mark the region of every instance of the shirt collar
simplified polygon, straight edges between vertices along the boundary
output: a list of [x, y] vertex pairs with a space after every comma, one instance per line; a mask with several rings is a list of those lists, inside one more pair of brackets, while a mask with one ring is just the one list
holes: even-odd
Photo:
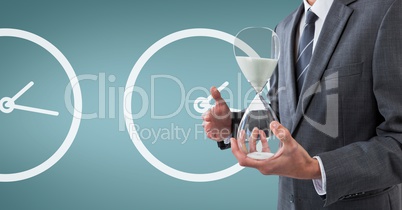
[[321, 20], [325, 20], [326, 17], [334, 0], [316, 0], [316, 1], [312, 7], [310, 4], [306, 1], [308, 0], [303, 0], [305, 13], [306, 15], [307, 11], [307, 10], [311, 8], [311, 12], [312, 10]]

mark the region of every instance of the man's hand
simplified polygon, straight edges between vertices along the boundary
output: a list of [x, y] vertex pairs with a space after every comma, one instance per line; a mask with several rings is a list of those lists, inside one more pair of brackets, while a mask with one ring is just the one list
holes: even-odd
[[[256, 168], [264, 175], [277, 175], [300, 179], [316, 179], [321, 178], [321, 174], [318, 161], [310, 156], [302, 146], [295, 141], [288, 130], [278, 122], [274, 121], [269, 125], [274, 134], [281, 142], [282, 146], [273, 157], [265, 160], [257, 160], [250, 158], [239, 148], [237, 140], [234, 138], [231, 139], [231, 143], [232, 151], [241, 166]], [[245, 139], [239, 139], [239, 142], [243, 142]], [[245, 138], [242, 134], [240, 138]]]
[[203, 126], [208, 138], [212, 139], [216, 141], [221, 141], [226, 138], [230, 136], [231, 132], [231, 114], [230, 110], [225, 101], [221, 97], [220, 93], [216, 87], [211, 87], [210, 91], [212, 96], [216, 102], [215, 101], [215, 106], [203, 114], [202, 119], [203, 117]]

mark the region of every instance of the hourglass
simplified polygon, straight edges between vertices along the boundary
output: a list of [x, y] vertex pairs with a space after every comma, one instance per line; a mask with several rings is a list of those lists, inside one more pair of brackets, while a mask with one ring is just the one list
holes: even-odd
[[[237, 133], [238, 147], [249, 157], [255, 159], [268, 159], [274, 155], [272, 152], [274, 147], [272, 141], [278, 141], [269, 127], [271, 122], [278, 120], [274, 112], [262, 94], [264, 88], [276, 68], [280, 54], [280, 43], [277, 35], [272, 29], [263, 27], [251, 27], [241, 30], [236, 36], [233, 47], [236, 60], [243, 74], [257, 93], [255, 97], [246, 110], [239, 125]], [[242, 46], [240, 50], [239, 46]]]

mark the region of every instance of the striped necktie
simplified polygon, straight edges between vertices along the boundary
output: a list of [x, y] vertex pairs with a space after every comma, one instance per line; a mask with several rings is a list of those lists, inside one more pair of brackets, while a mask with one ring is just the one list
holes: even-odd
[[299, 97], [305, 79], [306, 71], [308, 70], [310, 61], [312, 56], [313, 42], [314, 38], [315, 26], [315, 22], [318, 18], [319, 17], [315, 14], [309, 9], [306, 14], [306, 19], [304, 29], [301, 37], [299, 41], [298, 56], [296, 62], [296, 68], [297, 90], [297, 96]]

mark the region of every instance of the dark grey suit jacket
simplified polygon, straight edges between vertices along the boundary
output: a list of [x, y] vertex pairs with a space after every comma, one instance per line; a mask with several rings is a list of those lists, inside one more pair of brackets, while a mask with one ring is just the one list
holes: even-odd
[[364, 209], [401, 209], [401, 192], [398, 184], [402, 182], [402, 0], [335, 0], [325, 21], [313, 55], [299, 99], [296, 102], [295, 61], [295, 38], [299, 20], [303, 12], [303, 5], [279, 24], [276, 29], [281, 41], [282, 54], [277, 70], [271, 80], [270, 100], [280, 119], [281, 123], [289, 129], [293, 137], [313, 156], [317, 155], [322, 159], [327, 179], [327, 193], [324, 199], [316, 193], [311, 180], [297, 180], [280, 176], [278, 209], [290, 210], [295, 209], [313, 210], [320, 209], [349, 209], [353, 210]]

